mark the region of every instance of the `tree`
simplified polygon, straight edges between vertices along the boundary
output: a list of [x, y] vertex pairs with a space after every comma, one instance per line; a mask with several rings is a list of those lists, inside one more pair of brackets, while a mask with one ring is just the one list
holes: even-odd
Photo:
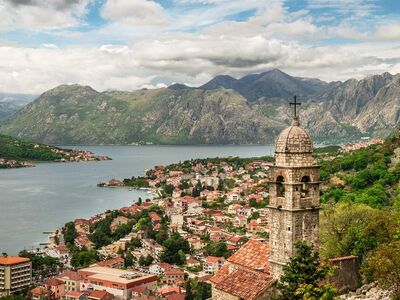
[[171, 196], [173, 192], [173, 190], [176, 188], [172, 185], [170, 184], [165, 186], [164, 187], [164, 192], [167, 196]]
[[74, 240], [77, 236], [77, 232], [76, 231], [74, 222], [69, 222], [67, 223], [66, 223], [63, 229], [64, 240], [67, 245], [74, 244]]
[[320, 235], [322, 244], [321, 251], [321, 255], [326, 258], [330, 258], [349, 255], [357, 255], [361, 261], [368, 252], [374, 249], [380, 244], [390, 242], [393, 238], [397, 229], [397, 222], [395, 217], [390, 212], [371, 208], [363, 204], [340, 202], [334, 205], [325, 205], [321, 216], [320, 229]]
[[211, 290], [211, 284], [204, 282], [200, 281], [197, 279], [188, 279], [185, 284], [186, 294], [185, 300], [195, 300], [210, 299], [212, 295]]
[[129, 251], [127, 251], [127, 252], [124, 259], [125, 261], [125, 267], [129, 267], [133, 265], [133, 256], [131, 252]]
[[97, 251], [93, 250], [86, 250], [88, 251], [84, 251], [78, 252], [73, 254], [71, 261], [71, 265], [75, 268], [78, 268], [87, 267], [92, 264], [98, 261]]
[[172, 233], [169, 238], [165, 240], [163, 244], [164, 248], [164, 251], [161, 256], [161, 260], [164, 262], [178, 264], [180, 265], [185, 263], [185, 253], [189, 253], [190, 249], [190, 246], [187, 240], [183, 238], [177, 233]]
[[323, 284], [322, 282], [327, 276], [330, 270], [329, 266], [321, 264], [319, 257], [319, 252], [313, 251], [313, 247], [309, 245], [304, 241], [298, 241], [295, 245], [296, 253], [283, 268], [284, 273], [277, 285], [278, 290], [280, 291], [280, 299], [290, 300], [313, 299], [334, 299], [336, 292], [334, 288], [328, 284]]
[[42, 256], [31, 253], [25, 250], [24, 250], [18, 253], [19, 257], [25, 257], [30, 259], [32, 263], [32, 267], [33, 275], [36, 277], [40, 277], [44, 278], [49, 276], [61, 270], [62, 269], [62, 265], [59, 261], [58, 259], [48, 256]]
[[150, 266], [152, 263], [154, 259], [153, 258], [151, 255], [147, 255], [145, 258], [142, 254], [142, 256], [140, 256], [139, 261], [139, 265], [144, 266]]
[[374, 280], [378, 281], [379, 284], [384, 288], [393, 288], [392, 299], [395, 300], [400, 300], [400, 241], [396, 241], [389, 244], [385, 244], [378, 246], [374, 252], [368, 257], [367, 262], [367, 272], [371, 274]]
[[130, 247], [139, 248], [142, 246], [142, 243], [140, 238], [139, 237], [135, 237], [133, 238], [132, 238], [129, 244]]
[[227, 245], [226, 242], [209, 242], [205, 248], [205, 254], [209, 256], [213, 256], [222, 257], [222, 256], [226, 258], [229, 256], [229, 253], [227, 249]]

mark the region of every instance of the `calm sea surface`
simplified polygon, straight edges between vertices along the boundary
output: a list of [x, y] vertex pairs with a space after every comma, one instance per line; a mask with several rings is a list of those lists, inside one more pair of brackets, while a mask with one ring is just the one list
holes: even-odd
[[99, 188], [95, 186], [99, 182], [114, 178], [120, 179], [134, 175], [143, 175], [145, 170], [159, 164], [167, 164], [193, 158], [238, 156], [243, 157], [253, 157], [273, 154], [273, 146], [93, 146], [78, 148], [88, 150], [100, 155], [108, 155], [114, 159], [110, 161], [78, 163], [43, 163], [31, 168], [0, 170], [0, 253], [17, 254], [18, 250], [35, 248], [42, 242], [46, 242], [47, 237], [42, 232], [51, 231], [71, 220], [82, 217], [86, 218], [109, 209], [116, 209], [136, 201], [138, 197], [145, 198], [148, 194], [144, 191], [110, 188]]

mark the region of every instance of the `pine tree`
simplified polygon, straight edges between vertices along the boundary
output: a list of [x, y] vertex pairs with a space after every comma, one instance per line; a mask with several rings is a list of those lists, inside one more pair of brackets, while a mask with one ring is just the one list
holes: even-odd
[[313, 251], [313, 247], [309, 245], [304, 241], [300, 241], [295, 244], [296, 249], [296, 253], [283, 268], [284, 273], [277, 285], [277, 287], [281, 294], [280, 299], [290, 300], [313, 299], [324, 299], [326, 300], [335, 299], [337, 290], [328, 284], [322, 284], [322, 282], [327, 276], [331, 270], [330, 266], [321, 264], [319, 257], [319, 252]]

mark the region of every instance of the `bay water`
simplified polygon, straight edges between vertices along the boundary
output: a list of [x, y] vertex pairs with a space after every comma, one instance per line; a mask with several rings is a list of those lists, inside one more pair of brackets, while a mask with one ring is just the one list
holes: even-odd
[[20, 250], [36, 248], [41, 243], [46, 242], [47, 237], [43, 232], [51, 231], [76, 218], [86, 218], [110, 209], [116, 209], [129, 205], [140, 197], [144, 199], [149, 196], [145, 190], [130, 190], [126, 188], [100, 188], [96, 186], [98, 182], [107, 181], [112, 178], [122, 179], [133, 176], [143, 175], [145, 170], [161, 164], [165, 165], [193, 158], [224, 157], [232, 156], [247, 157], [256, 157], [268, 155], [273, 155], [274, 146], [269, 145], [255, 146], [163, 146], [147, 145], [149, 146], [90, 146], [78, 147], [79, 149], [92, 151], [97, 155], [109, 155], [113, 160], [98, 162], [61, 163], [38, 163], [34, 168], [11, 169], [0, 169], [0, 253], [5, 252], [11, 255], [17, 254]]

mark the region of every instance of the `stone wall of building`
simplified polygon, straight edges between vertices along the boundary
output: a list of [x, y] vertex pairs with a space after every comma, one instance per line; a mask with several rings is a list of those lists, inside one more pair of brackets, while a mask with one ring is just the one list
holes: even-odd
[[359, 273], [359, 265], [357, 261], [357, 256], [349, 256], [345, 257], [335, 258], [328, 261], [336, 267], [334, 275], [328, 280], [334, 283], [337, 288], [339, 289], [339, 293], [342, 294], [350, 291], [354, 291], [360, 286], [361, 280]]
[[223, 291], [216, 288], [214, 284], [212, 284], [212, 300], [240, 300], [240, 298], [236, 296], [229, 294]]
[[275, 158], [276, 165], [281, 166], [289, 167], [292, 166], [308, 166], [313, 165], [314, 160], [311, 154], [312, 153], [294, 153], [289, 155], [285, 153], [276, 153]]
[[[318, 250], [319, 242], [319, 216], [320, 196], [319, 185], [320, 173], [319, 166], [312, 165], [312, 159], [303, 161], [304, 165], [292, 166], [282, 166], [277, 164], [270, 167], [270, 201], [269, 205], [270, 213], [270, 254], [271, 272], [275, 278], [279, 278], [282, 274], [282, 266], [288, 262], [290, 257], [294, 255], [296, 241], [300, 240], [304, 240], [312, 244]], [[298, 154], [286, 153], [280, 153], [279, 157], [287, 157], [288, 160], [298, 158]], [[304, 157], [308, 156], [312, 158], [310, 152]], [[299, 155], [303, 158], [303, 154]]]

